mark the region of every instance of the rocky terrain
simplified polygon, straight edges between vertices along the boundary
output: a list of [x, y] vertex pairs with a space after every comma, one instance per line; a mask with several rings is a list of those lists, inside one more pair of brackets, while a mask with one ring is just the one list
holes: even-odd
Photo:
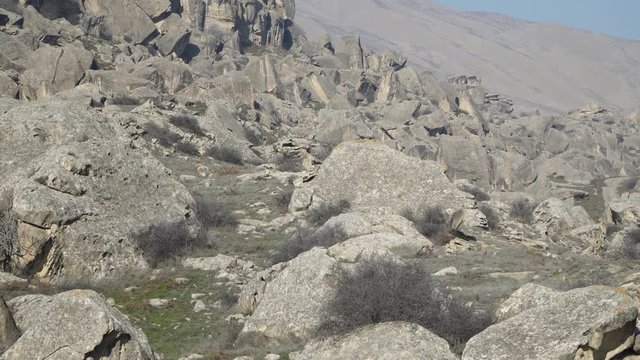
[[[299, 2], [296, 19], [313, 38], [327, 32], [337, 35], [360, 34], [369, 46], [380, 51], [390, 48], [408, 55], [411, 64], [433, 72], [443, 78], [466, 74], [479, 75], [491, 92], [509, 94], [524, 111], [543, 109], [565, 112], [595, 101], [609, 107], [628, 111], [638, 107], [637, 99], [640, 94], [640, 73], [637, 60], [640, 56], [640, 42], [593, 33], [556, 24], [527, 21], [498, 14], [456, 11], [437, 0], [352, 0], [348, 2], [337, 0], [308, 0]], [[593, 14], [593, 19], [598, 22], [605, 14]]]
[[638, 309], [640, 298], [640, 173], [640, 113], [622, 113], [594, 103], [563, 114], [516, 113], [508, 96], [489, 93], [477, 76], [443, 78], [407, 65], [407, 58], [392, 51], [374, 52], [356, 35], [310, 38], [296, 22], [294, 0], [196, 0], [26, 1], [0, 0], [0, 235], [0, 359], [554, 359], [637, 359], [640, 355]]

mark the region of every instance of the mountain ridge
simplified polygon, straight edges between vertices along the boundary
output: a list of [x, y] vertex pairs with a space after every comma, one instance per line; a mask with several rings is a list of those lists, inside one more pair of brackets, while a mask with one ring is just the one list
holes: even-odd
[[[459, 12], [434, 2], [420, 3], [413, 1], [394, 2], [395, 6], [384, 5], [372, 0], [356, 0], [343, 5], [334, 0], [312, 0], [298, 3], [297, 20], [313, 39], [326, 31], [333, 35], [360, 34], [365, 44], [376, 50], [392, 47], [406, 54], [412, 64], [420, 68], [431, 70], [442, 78], [464, 73], [478, 75], [489, 90], [513, 97], [519, 106], [528, 109], [538, 108], [550, 111], [569, 111], [595, 101], [616, 110], [629, 111], [637, 107], [640, 94], [640, 72], [636, 58], [640, 58], [640, 41], [622, 39], [557, 24], [516, 19], [505, 15], [485, 12]], [[403, 27], [394, 26], [402, 20]]]

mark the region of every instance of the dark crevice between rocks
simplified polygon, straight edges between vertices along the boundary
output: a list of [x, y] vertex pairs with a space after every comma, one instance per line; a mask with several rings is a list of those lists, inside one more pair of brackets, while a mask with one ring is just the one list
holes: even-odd
[[636, 320], [627, 323], [619, 328], [603, 334], [599, 346], [595, 349], [588, 344], [580, 347], [577, 353], [583, 356], [587, 355], [587, 356], [591, 355], [593, 360], [617, 359], [621, 359], [628, 355], [637, 355], [633, 350], [633, 348], [636, 330]]
[[113, 350], [122, 348], [125, 344], [131, 340], [131, 336], [128, 334], [123, 334], [117, 331], [111, 331], [104, 335], [102, 341], [91, 351], [85, 354], [84, 359], [96, 359], [109, 358], [111, 355]]

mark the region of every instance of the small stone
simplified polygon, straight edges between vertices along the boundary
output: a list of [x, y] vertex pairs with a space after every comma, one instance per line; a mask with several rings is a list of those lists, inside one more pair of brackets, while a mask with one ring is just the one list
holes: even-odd
[[442, 269], [432, 275], [440, 277], [441, 276], [456, 275], [458, 274], [458, 270], [454, 267], [449, 267]]
[[193, 311], [197, 313], [204, 311], [207, 309], [206, 306], [202, 300], [197, 300], [194, 306]]
[[111, 306], [115, 306], [116, 304], [115, 300], [112, 298], [108, 298], [107, 300], [107, 304]]
[[267, 360], [278, 360], [282, 357], [280, 355], [276, 354], [267, 354], [264, 359]]
[[168, 306], [169, 302], [167, 299], [151, 299], [149, 300], [149, 304], [151, 307], [158, 308], [163, 308]]
[[176, 284], [182, 285], [187, 284], [190, 280], [187, 278], [176, 278], [175, 281]]
[[201, 298], [205, 296], [206, 296], [206, 294], [200, 293], [195, 293], [191, 294], [191, 300], [196, 300]]

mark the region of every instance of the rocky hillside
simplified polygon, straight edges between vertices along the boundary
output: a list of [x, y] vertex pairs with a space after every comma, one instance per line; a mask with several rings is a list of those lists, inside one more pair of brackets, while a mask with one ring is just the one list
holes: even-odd
[[297, 19], [312, 36], [316, 37], [326, 32], [336, 35], [361, 34], [367, 45], [378, 50], [393, 49], [407, 55], [414, 66], [433, 71], [443, 77], [465, 74], [473, 74], [481, 77], [491, 92], [508, 94], [523, 108], [565, 112], [595, 101], [612, 108], [628, 111], [637, 108], [637, 99], [640, 94], [640, 73], [637, 60], [640, 56], [640, 42], [614, 38], [553, 24], [525, 21], [490, 13], [459, 12], [431, 0], [395, 0], [391, 1], [357, 0], [346, 2], [338, 0], [308, 0], [299, 2]]
[[393, 51], [372, 52], [358, 35], [309, 38], [297, 23], [294, 0], [201, 1], [135, 0], [41, 2], [0, 0], [0, 315], [0, 359], [476, 359], [633, 359], [640, 356], [638, 329], [640, 234], [640, 113], [624, 114], [594, 103], [557, 116], [514, 112], [512, 99], [487, 92], [477, 76], [440, 77], [407, 65], [408, 59]]

